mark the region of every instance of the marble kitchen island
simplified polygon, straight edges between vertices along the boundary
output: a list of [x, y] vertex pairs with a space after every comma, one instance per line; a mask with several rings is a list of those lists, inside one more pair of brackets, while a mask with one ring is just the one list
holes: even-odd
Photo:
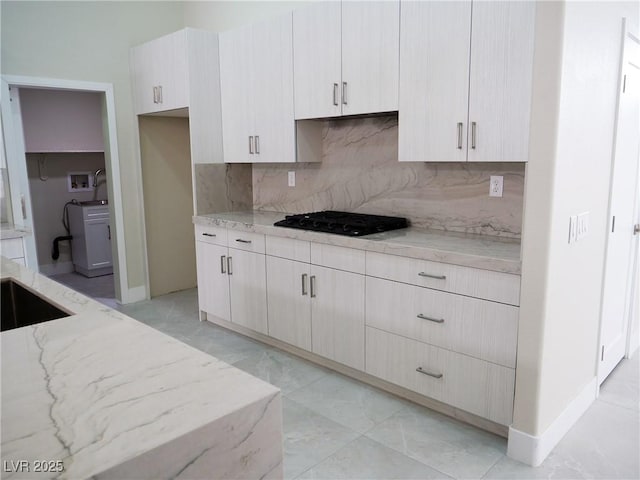
[[13, 278], [72, 315], [64, 318], [1, 333], [2, 387], [1, 426], [2, 478], [154, 478], [282, 478], [282, 409], [279, 389], [217, 359], [184, 344], [2, 257], [2, 279]]

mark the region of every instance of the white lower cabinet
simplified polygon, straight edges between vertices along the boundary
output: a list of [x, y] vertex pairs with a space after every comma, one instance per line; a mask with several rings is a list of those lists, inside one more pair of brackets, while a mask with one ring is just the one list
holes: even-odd
[[310, 284], [312, 327], [312, 352], [359, 370], [364, 370], [364, 305], [365, 283], [363, 275], [347, 272], [325, 267], [312, 265], [311, 269]]
[[209, 243], [202, 241], [196, 241], [197, 275], [199, 307], [200, 310], [220, 318], [227, 321], [231, 320], [230, 309], [229, 280], [226, 271], [226, 261], [228, 251], [227, 247]]
[[312, 242], [222, 229], [196, 227], [200, 310], [294, 346], [502, 425], [508, 425], [512, 422], [519, 304], [519, 276]]
[[310, 264], [301, 262], [267, 255], [267, 303], [269, 323], [268, 334], [273, 337], [311, 352], [311, 307], [309, 291]]
[[209, 228], [198, 226], [196, 230], [196, 244], [199, 309], [222, 320], [229, 321], [261, 333], [267, 333], [266, 272], [264, 249], [264, 236], [249, 233], [229, 231], [216, 227]]
[[512, 422], [515, 370], [420, 342], [373, 328], [366, 327], [366, 372], [390, 382], [503, 425], [508, 425]]

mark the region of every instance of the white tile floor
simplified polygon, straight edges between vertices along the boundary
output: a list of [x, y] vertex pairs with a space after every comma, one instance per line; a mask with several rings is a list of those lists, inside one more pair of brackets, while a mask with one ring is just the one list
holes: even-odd
[[[156, 298], [150, 301], [119, 307], [123, 312], [194, 347], [211, 354], [281, 388], [283, 393], [285, 477], [305, 479], [433, 479], [438, 478], [485, 479], [640, 479], [640, 447], [639, 356], [622, 362], [603, 385], [600, 396], [539, 468], [532, 468], [506, 457], [506, 441], [502, 439], [290, 355], [198, 319], [197, 290], [189, 290]], [[86, 291], [91, 282], [81, 282]]]

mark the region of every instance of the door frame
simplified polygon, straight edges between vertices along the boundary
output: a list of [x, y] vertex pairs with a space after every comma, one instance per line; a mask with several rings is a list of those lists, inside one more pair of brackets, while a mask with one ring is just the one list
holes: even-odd
[[[12, 88], [32, 88], [95, 92], [103, 94], [103, 130], [105, 150], [105, 165], [111, 188], [109, 194], [109, 211], [115, 225], [115, 242], [112, 247], [114, 262], [114, 278], [117, 300], [123, 304], [141, 300], [139, 293], [128, 288], [127, 262], [124, 233], [124, 210], [120, 177], [120, 161], [117, 138], [115, 103], [113, 85], [109, 83], [103, 83], [24, 76], [1, 75], [0, 106], [2, 110], [2, 123], [11, 196], [11, 201], [14, 224], [22, 225], [34, 232], [33, 216], [27, 171], [22, 117], [18, 102], [12, 103], [14, 98], [20, 98]], [[30, 268], [38, 272], [38, 266], [34, 234], [24, 237], [26, 264]]]

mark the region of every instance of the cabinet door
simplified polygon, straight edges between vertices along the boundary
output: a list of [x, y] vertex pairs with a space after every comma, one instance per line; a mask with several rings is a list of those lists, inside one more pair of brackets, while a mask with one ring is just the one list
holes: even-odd
[[332, 117], [341, 115], [341, 101], [340, 97], [341, 81], [341, 3], [336, 1], [318, 2], [306, 7], [297, 9], [293, 12], [293, 49], [295, 109], [295, 119], [302, 119]]
[[359, 370], [364, 370], [364, 304], [365, 282], [363, 275], [340, 271], [325, 267], [311, 266], [310, 288], [312, 319], [312, 352]]
[[255, 130], [251, 133], [255, 136], [255, 153], [252, 157], [252, 162], [296, 162], [295, 150], [293, 88], [293, 67], [292, 18], [290, 14], [269, 21], [253, 25], [253, 85], [253, 111], [255, 115]]
[[267, 296], [268, 318], [268, 334], [273, 337], [311, 352], [311, 308], [309, 292], [309, 264], [275, 257], [267, 256]]
[[152, 42], [153, 48], [152, 56], [156, 78], [154, 83], [161, 88], [159, 101], [156, 105], [155, 111], [163, 111], [172, 110], [189, 106], [187, 51], [186, 31], [182, 30], [162, 37]]
[[222, 246], [204, 242], [196, 241], [197, 275], [199, 307], [200, 310], [227, 321], [231, 320], [230, 311], [229, 279], [227, 273], [227, 248]]
[[130, 66], [133, 78], [134, 91], [135, 113], [140, 114], [148, 113], [154, 111], [156, 107], [154, 100], [154, 78], [155, 74], [154, 65], [153, 45], [150, 43], [146, 43], [131, 49]]
[[342, 2], [342, 114], [347, 115], [393, 111], [398, 110], [399, 44], [399, 0], [394, 1], [362, 2], [348, 1]]
[[535, 2], [475, 2], [473, 7], [469, 101], [469, 161], [526, 161], [528, 157], [528, 142], [532, 79], [535, 9]]
[[254, 72], [252, 64], [252, 34], [251, 27], [247, 26], [222, 33], [220, 37], [220, 70], [221, 102], [223, 133], [223, 150], [225, 163], [235, 163], [252, 162], [255, 154], [250, 154], [250, 141], [249, 136], [254, 136], [253, 115], [252, 76]]
[[431, 2], [403, 1], [401, 10], [400, 47], [399, 122], [399, 161], [467, 161], [467, 134], [469, 61], [471, 26], [471, 1]]
[[103, 268], [112, 266], [111, 235], [109, 221], [108, 219], [97, 219], [95, 220], [89, 220], [85, 221], [86, 246], [87, 250], [87, 269], [98, 268]]
[[258, 332], [267, 334], [267, 313], [265, 255], [236, 249], [229, 248], [229, 255], [230, 259], [229, 266], [229, 274], [231, 305], [231, 321]]

